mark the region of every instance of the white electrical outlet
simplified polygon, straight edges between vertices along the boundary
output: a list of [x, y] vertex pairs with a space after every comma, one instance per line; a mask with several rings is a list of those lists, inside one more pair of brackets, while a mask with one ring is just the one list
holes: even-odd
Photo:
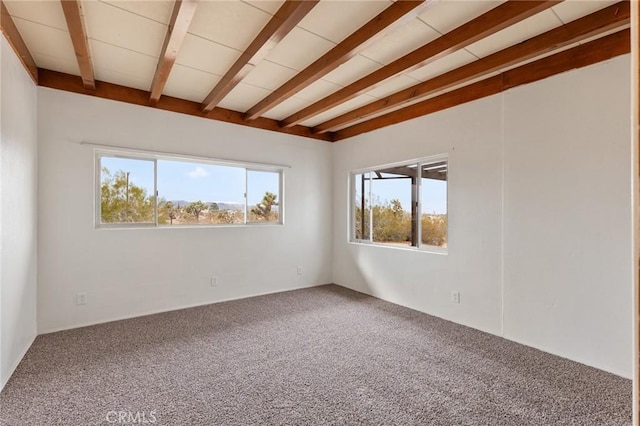
[[218, 285], [218, 281], [219, 281], [217, 276], [212, 276], [210, 279], [210, 283], [211, 287], [216, 287]]
[[297, 269], [297, 275], [301, 276], [302, 274], [303, 276], [303, 270], [302, 266], [298, 266]]
[[452, 302], [455, 303], [460, 303], [460, 292], [458, 291], [453, 291], [451, 296], [452, 298]]
[[87, 304], [87, 294], [83, 292], [78, 292], [76, 295], [76, 304], [79, 305], [83, 305]]

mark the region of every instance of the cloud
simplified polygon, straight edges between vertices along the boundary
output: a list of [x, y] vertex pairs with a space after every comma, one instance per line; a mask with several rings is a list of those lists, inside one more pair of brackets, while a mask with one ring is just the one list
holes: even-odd
[[188, 177], [192, 179], [198, 179], [207, 177], [210, 175], [207, 171], [200, 167], [197, 167], [197, 168], [187, 174]]

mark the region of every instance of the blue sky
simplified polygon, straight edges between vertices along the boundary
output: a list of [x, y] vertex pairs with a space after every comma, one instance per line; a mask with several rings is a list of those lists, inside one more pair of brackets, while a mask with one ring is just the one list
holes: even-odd
[[[159, 197], [169, 200], [233, 202], [244, 203], [243, 196], [245, 189], [245, 169], [238, 167], [231, 167], [189, 162], [158, 160], [158, 185]], [[102, 157], [102, 166], [108, 168], [112, 173], [122, 170], [130, 173], [130, 182], [146, 189], [150, 195], [153, 191], [153, 161], [108, 157]], [[373, 180], [374, 199], [384, 203], [398, 198], [405, 210], [409, 211], [411, 196], [410, 180], [406, 179]], [[422, 179], [422, 213], [447, 213], [447, 181]], [[278, 174], [272, 172], [248, 171], [249, 186], [248, 203], [252, 205], [260, 202], [266, 191], [278, 194]]]
[[[411, 195], [411, 184], [410, 179], [391, 179], [379, 180], [373, 179], [373, 199], [383, 203], [389, 202], [394, 199], [398, 199], [401, 203], [404, 211], [410, 211]], [[421, 188], [422, 213], [430, 213], [443, 214], [447, 212], [447, 182], [438, 180], [428, 179], [422, 179]]]
[[422, 201], [422, 213], [433, 213], [442, 214], [447, 213], [447, 182], [438, 180], [428, 179], [423, 179], [421, 184], [422, 192], [421, 203]]
[[[158, 160], [158, 187], [159, 197], [170, 200], [234, 202], [243, 203], [245, 188], [245, 168], [232, 167], [190, 162]], [[149, 194], [153, 193], [153, 161], [108, 157], [101, 157], [102, 167], [106, 167], [113, 173], [120, 170], [130, 173], [129, 178], [131, 183], [146, 189]], [[267, 191], [278, 194], [279, 190], [278, 174], [273, 172], [253, 171], [249, 170], [248, 175], [248, 201], [250, 205], [258, 203]]]

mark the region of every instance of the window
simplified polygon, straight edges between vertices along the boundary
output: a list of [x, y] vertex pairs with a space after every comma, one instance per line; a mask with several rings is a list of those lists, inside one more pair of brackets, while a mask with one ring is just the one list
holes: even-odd
[[426, 248], [447, 248], [447, 187], [448, 163], [445, 157], [371, 169], [366, 171], [352, 173], [351, 182], [351, 241], [387, 245], [388, 246]]
[[246, 213], [248, 222], [278, 222], [280, 217], [279, 210], [279, 201], [280, 175], [276, 172], [269, 171], [247, 170], [247, 198]]
[[155, 215], [155, 161], [146, 159], [111, 157], [104, 157], [101, 162], [100, 172], [100, 211], [101, 223], [126, 224], [154, 224], [156, 220]]
[[158, 178], [158, 225], [180, 225], [184, 224], [197, 225], [232, 224], [243, 224], [245, 220], [244, 209], [245, 211], [246, 173], [244, 168], [188, 161], [158, 160], [157, 174]]
[[247, 167], [208, 160], [185, 158], [171, 158], [158, 155], [131, 155], [126, 153], [98, 152], [96, 158], [99, 189], [97, 197], [96, 222], [97, 226], [131, 226], [233, 225], [269, 223], [282, 224], [282, 179], [283, 171], [281, 167], [253, 165]]

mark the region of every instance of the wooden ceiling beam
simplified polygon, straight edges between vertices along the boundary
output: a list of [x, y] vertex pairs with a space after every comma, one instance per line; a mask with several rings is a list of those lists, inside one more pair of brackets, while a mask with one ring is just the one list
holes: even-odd
[[208, 114], [202, 112], [200, 103], [167, 96], [162, 96], [156, 104], [149, 104], [149, 92], [109, 83], [97, 81], [95, 90], [90, 90], [84, 87], [78, 77], [71, 75], [44, 69], [39, 69], [39, 86], [97, 97], [152, 108], [235, 124], [292, 135], [316, 139], [323, 141], [332, 141], [332, 134], [314, 135], [309, 127], [299, 126], [289, 129], [283, 129], [278, 125], [278, 121], [266, 118], [260, 118], [251, 122], [244, 121], [242, 113], [218, 107]]
[[246, 120], [254, 120], [263, 114], [335, 69], [393, 30], [413, 19], [424, 10], [429, 1], [422, 0], [418, 1], [408, 0], [395, 2], [324, 55], [248, 110], [245, 115]]
[[394, 109], [402, 105], [422, 100], [438, 92], [482, 77], [533, 58], [590, 38], [618, 28], [626, 27], [630, 22], [630, 5], [628, 1], [622, 1], [606, 8], [556, 28], [464, 66], [375, 101], [327, 121], [314, 127], [314, 131], [321, 133], [346, 127], [356, 122]]
[[81, 0], [61, 0], [62, 7], [71, 39], [74, 49], [84, 87], [88, 89], [95, 89], [95, 80], [87, 36], [82, 9]]
[[628, 28], [593, 41], [513, 69], [470, 85], [372, 119], [341, 130], [333, 134], [335, 142], [371, 131], [426, 115], [499, 93], [508, 89], [540, 80], [570, 70], [587, 66], [619, 56], [630, 52], [630, 32]]
[[38, 68], [32, 56], [18, 30], [3, 1], [0, 0], [0, 29], [28, 73], [35, 83], [38, 84]]
[[529, 1], [509, 0], [493, 9], [394, 61], [364, 77], [284, 119], [281, 124], [284, 127], [293, 126], [354, 98], [362, 94], [396, 75], [412, 71], [446, 55], [453, 53], [471, 44], [551, 7], [563, 0], [535, 1]]
[[242, 79], [260, 62], [267, 56], [270, 51], [316, 6], [319, 0], [287, 0], [281, 7], [227, 72], [203, 101], [202, 108], [203, 112], [209, 112], [233, 90]]
[[173, 11], [168, 27], [159, 59], [150, 90], [150, 101], [154, 103], [159, 101], [181, 46], [186, 36], [198, 4], [198, 0], [175, 0]]

